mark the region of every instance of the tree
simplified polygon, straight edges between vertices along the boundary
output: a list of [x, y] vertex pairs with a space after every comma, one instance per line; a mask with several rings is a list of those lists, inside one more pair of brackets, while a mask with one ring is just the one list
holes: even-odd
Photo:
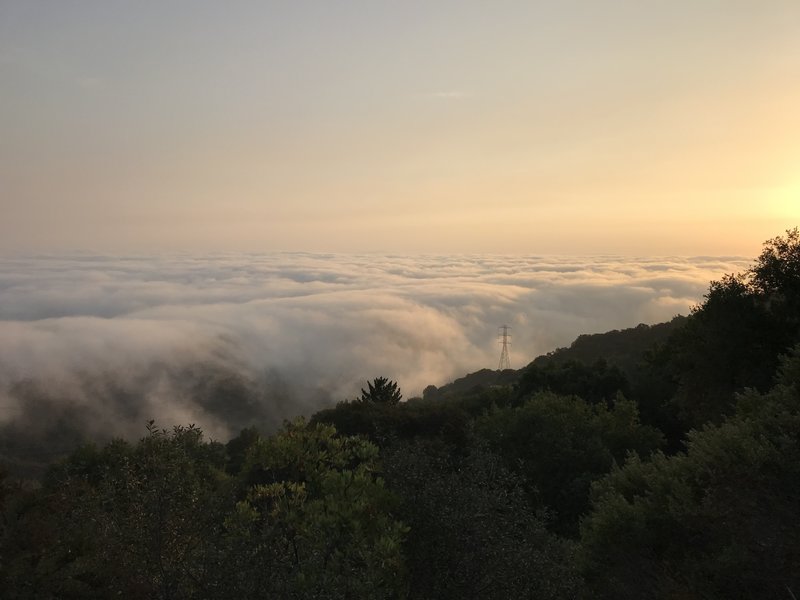
[[590, 484], [609, 472], [615, 462], [622, 462], [629, 452], [648, 454], [662, 445], [663, 439], [658, 430], [640, 424], [635, 403], [618, 395], [610, 409], [603, 403], [592, 405], [576, 397], [559, 396], [550, 392], [538, 392], [521, 406], [494, 410], [476, 421], [476, 434], [503, 458], [507, 468], [520, 475], [536, 508], [546, 508], [553, 516], [552, 527], [562, 534], [577, 535], [579, 517], [588, 509]]
[[50, 470], [41, 488], [16, 509], [12, 526], [0, 548], [5, 563], [0, 571], [0, 596], [7, 598], [95, 598], [126, 597], [167, 599], [174, 598], [222, 597], [215, 591], [223, 520], [234, 504], [228, 477], [223, 473], [224, 455], [222, 445], [202, 441], [202, 432], [196, 427], [176, 427], [171, 430], [158, 429], [150, 423], [147, 436], [134, 445], [115, 440], [101, 450], [91, 445], [77, 449], [70, 457]]
[[384, 377], [377, 377], [372, 383], [368, 382], [368, 390], [361, 389], [361, 396], [360, 400], [363, 402], [368, 402], [392, 405], [398, 404], [403, 397], [397, 383]]
[[752, 267], [743, 273], [726, 275], [720, 281], [712, 281], [703, 302], [694, 309], [685, 326], [674, 333], [666, 343], [663, 354], [667, 359], [661, 367], [678, 384], [674, 401], [686, 430], [703, 426], [706, 422], [721, 423], [724, 417], [731, 414], [735, 405], [735, 393], [751, 387], [763, 393], [770, 389], [779, 357], [800, 340], [800, 232], [794, 229], [765, 243], [763, 251]]
[[734, 393], [750, 386], [765, 391], [769, 388], [779, 355], [785, 348], [780, 325], [752, 289], [744, 275], [729, 275], [718, 281], [712, 281], [703, 303], [694, 309], [685, 327], [677, 331], [667, 344], [668, 364], [678, 382], [678, 388], [674, 401], [686, 429], [699, 427], [708, 422], [717, 423], [734, 408]]
[[375, 598], [394, 598], [401, 594], [405, 583], [401, 543], [407, 528], [390, 513], [394, 500], [378, 476], [378, 447], [360, 438], [338, 436], [333, 426], [323, 424], [307, 425], [303, 418], [290, 423], [275, 436], [257, 441], [250, 451], [244, 471], [248, 485], [246, 495], [226, 522], [228, 534], [226, 545], [233, 559], [230, 567], [236, 574], [229, 584], [239, 598]]
[[764, 248], [753, 267], [748, 271], [753, 285], [758, 291], [766, 296], [779, 295], [794, 302], [800, 299], [800, 230], [796, 227], [786, 231], [786, 236], [773, 238], [764, 243]]
[[237, 478], [226, 473], [225, 447], [215, 442], [203, 442], [200, 430], [193, 426], [162, 430], [150, 424], [147, 436], [134, 445], [116, 441], [101, 449], [86, 445], [51, 470], [41, 488], [12, 497], [2, 514], [4, 527], [0, 528], [0, 597], [11, 600], [137, 598], [159, 600], [219, 598], [224, 599], [396, 598], [402, 595], [405, 584], [401, 543], [407, 528], [392, 515], [395, 500], [378, 476], [377, 447], [363, 439], [338, 436], [333, 427], [297, 421], [267, 440], [246, 429], [232, 449], [246, 456]]
[[785, 347], [797, 341], [800, 336], [800, 230], [795, 228], [787, 231], [785, 237], [777, 237], [769, 240], [764, 244], [764, 248], [756, 263], [748, 272], [753, 289], [757, 291], [765, 305], [781, 324], [778, 341]]
[[559, 363], [552, 361], [541, 366], [534, 362], [524, 369], [517, 385], [517, 395], [521, 399], [541, 391], [550, 391], [560, 395], [575, 395], [590, 403], [612, 402], [618, 393], [629, 395], [630, 386], [624, 373], [617, 367], [609, 364], [603, 359], [599, 359], [590, 365], [574, 360]]
[[547, 532], [543, 518], [530, 507], [518, 478], [504, 468], [500, 458], [484, 449], [474, 448], [466, 454], [438, 440], [402, 440], [383, 452], [387, 484], [401, 499], [401, 517], [410, 527], [405, 546], [410, 586], [409, 599], [448, 599], [479, 598], [483, 599], [532, 598], [542, 599], [575, 598], [580, 587], [580, 579], [574, 567], [573, 544]]
[[765, 395], [751, 390], [739, 396], [735, 414], [719, 425], [708, 426], [689, 435], [686, 452], [669, 457], [657, 453], [649, 462], [635, 457], [592, 487], [592, 510], [582, 523], [582, 563], [590, 584], [600, 598], [690, 598], [705, 599], [787, 598], [800, 591], [800, 378], [800, 345], [782, 363], [776, 386]]

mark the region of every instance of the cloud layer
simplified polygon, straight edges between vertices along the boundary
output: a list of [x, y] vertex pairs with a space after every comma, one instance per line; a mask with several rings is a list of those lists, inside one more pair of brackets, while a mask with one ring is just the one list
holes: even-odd
[[116, 258], [97, 256], [15, 258], [0, 261], [0, 423], [6, 433], [28, 431], [51, 435], [54, 427], [70, 428], [86, 436], [140, 435], [145, 419], [154, 418], [161, 424], [196, 422], [214, 437], [224, 439], [254, 421], [268, 426], [356, 394], [366, 380], [382, 374], [398, 381], [407, 396], [419, 394], [427, 384], [439, 385], [468, 372], [497, 365], [500, 349], [497, 344], [497, 327], [507, 323], [513, 330], [512, 367], [521, 367], [540, 354], [569, 343], [576, 335], [663, 321], [688, 310], [702, 298], [710, 280], [749, 266], [738, 258], [677, 258], [449, 256], [416, 257], [361, 255], [263, 254]]

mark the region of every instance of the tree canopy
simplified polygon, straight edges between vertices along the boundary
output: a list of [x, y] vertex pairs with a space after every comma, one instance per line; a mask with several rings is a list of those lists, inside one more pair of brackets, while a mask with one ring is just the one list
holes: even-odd
[[372, 382], [368, 382], [368, 390], [361, 389], [361, 401], [381, 404], [394, 405], [398, 404], [403, 398], [397, 383], [384, 377], [377, 377]]

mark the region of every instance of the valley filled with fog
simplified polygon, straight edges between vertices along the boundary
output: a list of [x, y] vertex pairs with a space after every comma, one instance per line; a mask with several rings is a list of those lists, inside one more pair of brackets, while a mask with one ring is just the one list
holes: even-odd
[[216, 439], [225, 439], [251, 423], [271, 429], [285, 420], [356, 396], [367, 380], [382, 374], [398, 381], [406, 397], [420, 395], [426, 384], [441, 385], [468, 372], [498, 366], [497, 327], [505, 323], [512, 328], [511, 367], [520, 369], [538, 355], [569, 344], [577, 335], [665, 321], [700, 302], [710, 280], [746, 267], [745, 259], [702, 257], [687, 258], [333, 255], [294, 253], [248, 255], [237, 254], [115, 257], [93, 256], [7, 258], [0, 262], [0, 424], [8, 440], [66, 435], [65, 445], [86, 437], [139, 436], [147, 419], [156, 419], [159, 424], [196, 423]]

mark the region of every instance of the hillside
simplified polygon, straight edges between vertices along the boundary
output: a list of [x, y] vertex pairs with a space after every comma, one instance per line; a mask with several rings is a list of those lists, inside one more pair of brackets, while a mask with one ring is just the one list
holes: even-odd
[[658, 344], [663, 344], [674, 331], [686, 324], [687, 317], [678, 315], [668, 322], [652, 325], [640, 324], [635, 327], [619, 330], [612, 330], [604, 333], [579, 335], [567, 348], [560, 348], [534, 359], [531, 364], [539, 366], [550, 364], [563, 364], [570, 361], [592, 364], [599, 360], [604, 360], [609, 364], [617, 367], [629, 376], [639, 367], [646, 353]]
[[526, 370], [533, 366], [543, 368], [549, 365], [562, 366], [571, 362], [576, 362], [590, 366], [601, 360], [619, 369], [629, 378], [634, 374], [643, 361], [647, 352], [651, 351], [656, 345], [665, 343], [671, 334], [686, 323], [686, 316], [676, 316], [669, 322], [652, 325], [640, 324], [635, 327], [596, 334], [584, 334], [579, 336], [567, 347], [557, 349], [536, 358], [527, 366], [517, 370], [510, 369], [501, 371], [488, 369], [484, 369], [468, 374], [440, 387], [428, 386], [424, 391], [423, 398], [428, 399], [440, 399], [468, 393], [476, 393], [483, 389], [516, 384]]

